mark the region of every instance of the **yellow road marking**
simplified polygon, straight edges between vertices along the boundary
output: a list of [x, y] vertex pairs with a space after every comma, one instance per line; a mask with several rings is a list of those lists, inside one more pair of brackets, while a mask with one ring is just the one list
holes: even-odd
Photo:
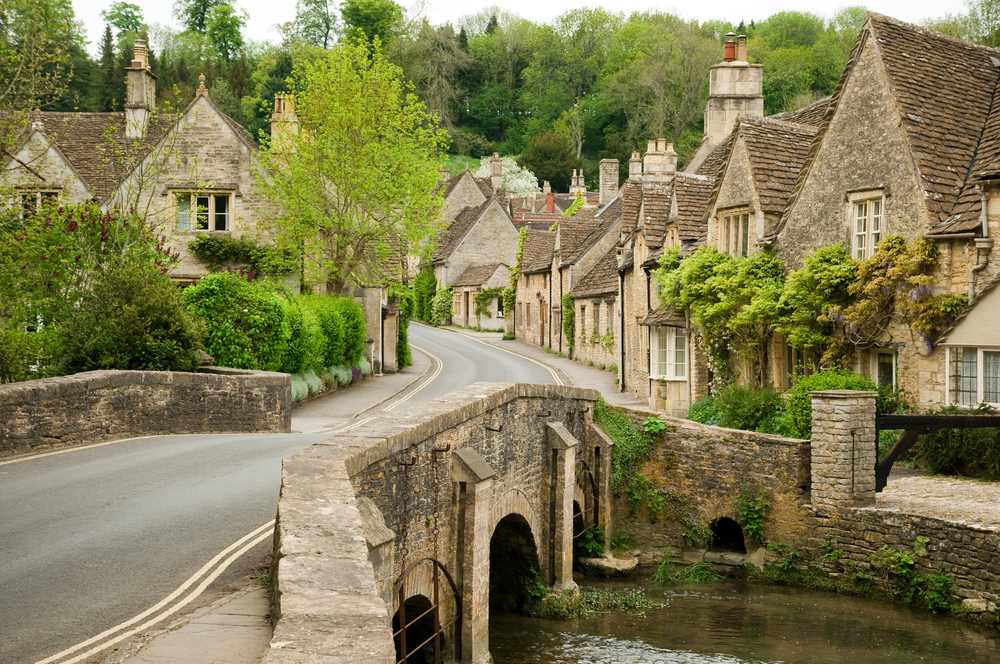
[[431, 383], [435, 379], [439, 376], [443, 369], [443, 363], [441, 359], [427, 350], [411, 344], [412, 347], [428, 356], [437, 362], [437, 368], [430, 378], [407, 395], [392, 405], [384, 409], [387, 412], [392, 410], [412, 397]]
[[512, 350], [506, 349], [476, 338], [469, 336], [469, 338], [482, 344], [491, 346], [491, 347], [514, 355], [534, 363], [546, 369], [553, 377], [557, 385], [563, 386], [564, 384], [554, 369], [548, 365], [535, 359]]
[[60, 450], [21, 457], [6, 461], [0, 461], [0, 466], [7, 465], [24, 461], [64, 454], [66, 453], [95, 448], [126, 442], [151, 438], [160, 436], [156, 435], [144, 436], [127, 438], [81, 446], [75, 446]]

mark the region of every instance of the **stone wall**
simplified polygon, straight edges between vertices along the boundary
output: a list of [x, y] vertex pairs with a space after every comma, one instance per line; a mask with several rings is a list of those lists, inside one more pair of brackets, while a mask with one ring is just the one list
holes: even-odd
[[67, 376], [0, 385], [0, 453], [25, 452], [40, 446], [83, 444], [115, 437], [160, 434], [259, 432], [289, 432], [291, 422], [290, 378], [287, 374], [219, 368], [211, 368], [201, 373], [136, 371], [93, 371]]

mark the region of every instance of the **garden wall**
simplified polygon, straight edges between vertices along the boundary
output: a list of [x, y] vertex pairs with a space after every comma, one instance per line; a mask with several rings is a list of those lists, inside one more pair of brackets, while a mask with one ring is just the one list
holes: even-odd
[[25, 452], [41, 446], [85, 444], [110, 438], [155, 434], [270, 432], [289, 432], [291, 423], [290, 376], [286, 374], [212, 367], [199, 373], [107, 370], [86, 372], [73, 375], [0, 385], [0, 453]]

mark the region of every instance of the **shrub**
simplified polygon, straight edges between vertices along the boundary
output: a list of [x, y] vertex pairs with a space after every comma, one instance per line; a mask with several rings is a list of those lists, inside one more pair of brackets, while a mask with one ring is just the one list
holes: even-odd
[[[913, 449], [913, 455], [919, 464], [935, 474], [957, 474], [992, 480], [1000, 480], [1000, 429], [985, 428], [983, 429], [944, 429], [921, 435]], [[949, 406], [938, 412], [949, 414], [953, 413], [970, 414], [970, 410]], [[971, 414], [993, 414], [992, 410], [985, 406], [981, 406]]]
[[393, 285], [389, 291], [389, 298], [397, 297], [399, 301], [399, 325], [395, 350], [397, 371], [412, 365], [412, 357], [408, 339], [408, 328], [416, 306], [416, 298], [413, 290], [403, 285]]
[[344, 335], [344, 324], [339, 308], [335, 303], [336, 298], [323, 295], [309, 295], [301, 297], [303, 302], [316, 316], [325, 339], [322, 351], [322, 365], [331, 366], [343, 364], [345, 352]]
[[353, 380], [353, 375], [350, 367], [348, 367], [341, 365], [333, 366], [328, 368], [328, 373], [332, 374], [335, 378], [337, 383], [341, 386], [349, 385]]
[[426, 266], [420, 270], [414, 282], [413, 291], [414, 302], [413, 307], [412, 316], [424, 322], [430, 322], [432, 315], [432, 302], [435, 296], [437, 289], [436, 279], [433, 270], [430, 266]]
[[323, 350], [326, 343], [326, 337], [315, 312], [304, 303], [301, 297], [284, 299], [285, 314], [288, 321], [290, 336], [282, 357], [281, 371], [291, 374], [301, 374], [308, 370], [322, 371], [324, 364]]
[[440, 326], [451, 319], [452, 310], [453, 286], [449, 285], [438, 288], [431, 302], [431, 310], [429, 322], [431, 325]]
[[777, 423], [778, 430], [784, 435], [796, 438], [807, 439], [811, 437], [812, 414], [810, 391], [847, 389], [851, 390], [878, 391], [877, 408], [884, 413], [898, 412], [907, 408], [904, 397], [892, 387], [878, 387], [872, 379], [839, 369], [832, 369], [797, 378], [794, 386], [785, 393], [784, 410]]
[[76, 310], [59, 325], [60, 373], [67, 374], [98, 369], [196, 371], [200, 363], [198, 352], [202, 345], [204, 326], [186, 311], [179, 291], [157, 266], [137, 262], [124, 262], [97, 277], [91, 290], [83, 295]]
[[307, 385], [310, 394], [316, 394], [323, 391], [323, 385], [321, 380], [311, 368], [302, 374], [302, 378]]
[[656, 435], [646, 433], [619, 409], [609, 406], [603, 398], [599, 398], [594, 408], [594, 422], [616, 443], [612, 449], [610, 487], [616, 494], [630, 484], [641, 463], [647, 459], [656, 440]]
[[718, 409], [712, 396], [707, 396], [693, 402], [689, 407], [687, 414], [687, 418], [693, 421], [711, 425], [717, 425], [721, 419], [721, 414]]
[[[23, 328], [15, 328], [11, 321], [6, 322], [10, 327], [6, 329], [2, 326], [4, 322], [0, 318], [0, 384], [21, 381], [39, 377], [39, 368], [51, 366], [51, 361], [43, 357], [46, 350], [55, 350], [55, 341], [47, 342], [43, 331], [29, 331]], [[54, 333], [46, 336], [55, 337]]]
[[301, 401], [303, 399], [308, 395], [309, 391], [308, 385], [302, 377], [298, 375], [293, 375], [291, 378], [291, 397], [293, 402]]
[[333, 297], [334, 304], [343, 322], [343, 337], [344, 354], [339, 363], [357, 367], [362, 360], [367, 342], [367, 329], [365, 325], [364, 314], [360, 306], [353, 299], [344, 297]]
[[781, 410], [782, 396], [770, 387], [761, 388], [736, 384], [731, 384], [716, 391], [714, 405], [719, 415], [718, 425], [723, 427], [768, 433], [776, 432], [775, 421]]
[[281, 367], [281, 359], [291, 334], [285, 314], [286, 310], [281, 297], [268, 285], [251, 282], [226, 272], [206, 276], [201, 282], [183, 291], [183, 298], [189, 309], [205, 321], [207, 327], [206, 350], [220, 366], [256, 370], [278, 371]]
[[358, 364], [357, 368], [362, 376], [370, 376], [372, 373], [372, 368], [370, 363], [366, 359], [362, 358]]

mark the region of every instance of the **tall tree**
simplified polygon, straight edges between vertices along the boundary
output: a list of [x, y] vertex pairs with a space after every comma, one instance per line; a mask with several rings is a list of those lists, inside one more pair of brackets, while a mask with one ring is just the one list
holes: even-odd
[[297, 12], [294, 24], [294, 33], [297, 38], [313, 46], [325, 49], [330, 47], [335, 41], [338, 28], [337, 10], [334, 2], [330, 0], [299, 0], [297, 6]]
[[399, 23], [403, 17], [403, 10], [394, 0], [346, 0], [341, 5], [341, 14], [344, 24], [345, 34], [354, 37], [361, 35], [370, 42], [377, 38], [384, 44], [390, 42]]
[[132, 3], [117, 1], [112, 3], [107, 9], [101, 11], [101, 18], [107, 23], [116, 28], [116, 37], [121, 38], [124, 34], [131, 33], [138, 33], [144, 23], [142, 10], [139, 6]]
[[260, 156], [263, 192], [281, 212], [272, 223], [278, 244], [302, 252], [305, 278], [326, 284], [328, 291], [340, 292], [352, 284], [398, 279], [403, 275], [390, 273], [392, 262], [387, 259], [420, 244], [437, 231], [441, 200], [438, 190], [437, 155], [447, 136], [403, 82], [400, 71], [378, 49], [360, 41], [340, 42], [314, 61], [304, 61], [296, 67], [300, 90], [295, 104], [300, 126], [280, 134]]
[[115, 96], [115, 73], [116, 69], [115, 46], [113, 35], [110, 24], [106, 24], [104, 33], [100, 43], [100, 57], [96, 84], [98, 88], [97, 95], [98, 110], [106, 112], [115, 110], [115, 102], [120, 110], [123, 100], [117, 100]]
[[175, 0], [174, 9], [174, 15], [187, 29], [202, 35], [206, 33], [208, 25], [208, 17], [213, 7], [226, 4], [226, 0]]
[[400, 66], [406, 79], [413, 83], [417, 94], [427, 107], [429, 113], [436, 115], [443, 127], [450, 127], [459, 119], [462, 101], [466, 93], [463, 83], [464, 73], [472, 64], [472, 60], [463, 49], [451, 25], [447, 24], [435, 28], [424, 18], [411, 27], [409, 34], [392, 42], [388, 50], [391, 60]]
[[212, 7], [206, 20], [206, 30], [209, 41], [227, 63], [232, 61], [238, 50], [244, 46], [242, 31], [247, 19], [246, 11], [237, 12], [231, 3], [223, 3]]

